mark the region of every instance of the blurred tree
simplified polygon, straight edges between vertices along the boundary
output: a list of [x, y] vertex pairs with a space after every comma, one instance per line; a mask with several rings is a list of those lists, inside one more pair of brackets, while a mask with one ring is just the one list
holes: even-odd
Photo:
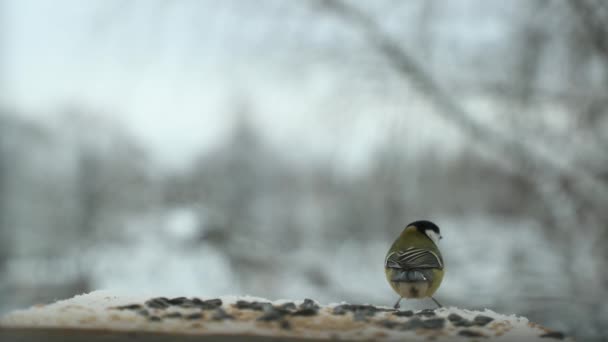
[[[545, 51], [547, 42], [547, 35], [541, 26], [539, 18], [544, 14], [544, 10], [547, 5], [547, 1], [541, 0], [531, 2], [529, 9], [523, 14], [528, 16], [524, 18], [519, 26], [514, 29], [517, 30], [516, 37], [512, 43], [514, 50], [519, 52], [513, 55], [516, 60], [514, 68], [515, 72], [510, 81], [514, 83], [512, 86], [515, 90], [515, 99], [519, 105], [518, 111], [523, 111], [530, 107], [534, 98], [536, 89], [540, 86], [538, 83]], [[514, 115], [509, 112], [508, 116], [513, 119], [522, 118], [522, 115]], [[525, 124], [524, 122], [514, 124], [520, 126]], [[525, 118], [530, 120], [529, 115]]]
[[9, 175], [8, 177], [9, 156], [9, 152], [7, 148], [6, 135], [2, 133], [6, 130], [4, 114], [0, 112], [0, 275], [4, 270], [5, 265], [11, 253], [10, 247], [11, 245], [10, 241], [11, 237], [9, 233], [9, 223], [8, 218], [9, 212], [8, 203], [9, 199], [8, 188]]
[[8, 106], [6, 96], [8, 92], [8, 88], [6, 84], [6, 74], [5, 57], [2, 52], [6, 50], [6, 44], [5, 42], [7, 33], [6, 21], [7, 23], [6, 5], [5, 0], [0, 0], [0, 117], [4, 115], [5, 106]]
[[77, 154], [76, 179], [76, 201], [80, 204], [76, 214], [81, 217], [75, 221], [84, 239], [88, 239], [94, 233], [100, 212], [104, 207], [105, 201], [111, 201], [111, 198], [103, 198], [104, 188], [108, 184], [103, 184], [99, 174], [102, 170], [103, 165], [101, 160], [93, 152], [81, 149]]
[[[274, 198], [278, 191], [277, 185], [284, 174], [281, 158], [262, 139], [250, 120], [251, 109], [246, 101], [237, 101], [234, 128], [224, 144], [198, 158], [191, 169], [190, 182], [186, 183], [190, 188], [175, 193], [184, 193], [190, 197], [214, 219], [209, 228], [215, 231], [205, 231], [205, 237], [217, 236], [218, 231], [222, 231], [222, 238], [212, 239], [228, 258], [235, 274], [245, 283], [259, 281], [260, 272], [268, 273], [272, 271], [272, 255], [267, 247], [273, 242], [268, 234], [274, 227], [266, 222], [277, 216], [272, 207]], [[274, 231], [279, 236], [282, 231]]]
[[65, 143], [69, 145], [72, 170], [70, 170], [72, 184], [68, 185], [69, 203], [73, 203], [72, 224], [82, 240], [91, 243], [119, 234], [124, 221], [138, 212], [144, 212], [158, 205], [160, 201], [159, 189], [153, 186], [150, 180], [149, 162], [143, 149], [119, 127], [115, 123], [90, 114], [85, 109], [75, 107], [64, 110], [63, 125], [60, 130]]
[[[595, 76], [584, 80], [585, 69], [597, 68], [585, 54], [594, 49], [588, 45], [581, 48], [586, 52], [577, 54], [570, 73], [549, 73], [562, 68], [556, 62], [563, 53], [562, 46], [581, 45], [578, 40], [569, 41], [563, 30], [574, 22], [572, 12], [565, 11], [563, 3], [540, 1], [531, 2], [523, 11], [526, 16], [516, 23], [516, 39], [505, 47], [516, 60], [511, 78], [519, 107], [518, 112], [525, 113], [526, 117], [513, 113], [508, 116], [515, 119], [510, 126], [502, 128], [476, 119], [459, 100], [444, 89], [425, 63], [419, 63], [401, 41], [386, 31], [381, 21], [371, 13], [350, 2], [339, 0], [327, 0], [320, 2], [327, 11], [341, 19], [360, 34], [378, 55], [383, 56], [399, 77], [409, 82], [437, 108], [437, 114], [443, 116], [473, 140], [478, 151], [488, 154], [505, 169], [528, 185], [543, 205], [536, 215], [546, 228], [547, 235], [562, 252], [562, 268], [567, 275], [569, 297], [575, 298], [578, 291], [586, 286], [576, 270], [577, 236], [582, 231], [593, 236], [605, 236], [603, 224], [608, 218], [604, 209], [608, 203], [608, 183], [599, 177], [595, 166], [585, 165], [582, 161], [595, 159], [602, 149], [601, 141], [585, 139], [586, 132], [571, 130], [555, 135], [550, 125], [556, 119], [544, 117], [537, 113], [528, 113], [537, 95], [535, 90], [550, 85], [564, 93], [572, 93], [569, 80], [562, 75], [577, 75], [578, 83], [595, 90], [591, 108], [599, 108], [595, 114], [586, 116], [597, 120], [600, 115], [605, 123], [608, 115], [597, 103], [605, 103], [608, 92], [607, 85], [594, 83]], [[605, 31], [607, 14], [605, 4], [597, 1], [569, 1], [581, 18], [589, 38], [602, 59], [608, 50], [608, 36]], [[559, 27], [552, 27], [555, 22], [538, 18], [547, 14], [549, 8], [560, 18]], [[603, 248], [601, 262], [595, 266], [595, 272], [602, 273], [608, 255]], [[573, 136], [586, 140], [587, 146], [571, 145]], [[599, 78], [604, 78], [608, 69], [602, 66]], [[580, 110], [572, 110], [571, 116], [580, 116]], [[537, 123], [538, 130], [530, 130], [531, 123]], [[600, 286], [605, 289], [608, 284], [604, 278]], [[577, 304], [584, 306], [589, 305], [583, 300]], [[602, 168], [608, 167], [604, 158]], [[501, 67], [506, 67], [501, 63], [496, 64]], [[597, 289], [589, 290], [594, 294]]]

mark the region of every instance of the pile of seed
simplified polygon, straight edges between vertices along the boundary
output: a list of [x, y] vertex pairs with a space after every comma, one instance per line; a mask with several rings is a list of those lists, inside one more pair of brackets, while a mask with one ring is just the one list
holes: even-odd
[[[446, 319], [441, 317], [436, 317], [435, 311], [431, 309], [422, 310], [415, 313], [410, 310], [404, 311], [400, 311], [384, 308], [380, 308], [370, 305], [364, 305], [342, 304], [333, 308], [333, 315], [343, 315], [349, 312], [353, 314], [354, 321], [369, 321], [369, 318], [374, 316], [379, 312], [392, 312], [392, 315], [398, 317], [408, 317], [409, 319], [402, 321], [387, 319], [383, 319], [376, 322], [381, 326], [389, 329], [408, 330], [424, 329], [435, 330], [443, 329], [446, 325]], [[494, 319], [488, 316], [478, 315], [471, 322], [456, 314], [450, 314], [447, 319], [456, 327], [470, 327], [477, 326], [481, 327], [486, 325]], [[485, 335], [472, 330], [462, 330], [458, 333], [463, 336], [476, 337], [480, 337]]]
[[[211, 319], [218, 321], [220, 320], [235, 319], [222, 308], [222, 300], [217, 298], [213, 299], [203, 300], [196, 298], [177, 297], [170, 299], [163, 297], [157, 297], [146, 301], [144, 305], [138, 304], [131, 304], [112, 308], [118, 310], [131, 310], [153, 322], [159, 322], [165, 319], [179, 319], [194, 320], [206, 318], [205, 311], [210, 311]], [[179, 312], [167, 312], [161, 315], [150, 313], [151, 309], [156, 309], [155, 312], [161, 311], [165, 311], [172, 307], [176, 307], [186, 309], [195, 309], [195, 311], [186, 314]]]
[[[179, 297], [170, 299], [163, 297], [158, 297], [147, 300], [144, 304], [131, 304], [111, 308], [118, 310], [130, 310], [144, 317], [153, 322], [159, 322], [165, 319], [182, 319], [191, 320], [204, 319], [206, 316], [206, 311], [211, 311], [211, 319], [218, 321], [225, 320], [235, 319], [235, 317], [225, 311], [222, 307], [222, 300], [217, 298], [213, 299], [203, 300], [196, 298]], [[292, 302], [285, 303], [280, 305], [274, 305], [268, 302], [263, 302], [239, 300], [233, 305], [234, 309], [261, 311], [261, 315], [257, 317], [257, 321], [276, 321], [280, 322], [280, 327], [284, 329], [289, 329], [290, 325], [287, 319], [288, 317], [303, 316], [316, 316], [320, 308], [312, 299], [305, 299], [303, 303], [297, 306]], [[155, 313], [160, 311], [167, 311], [172, 307], [176, 307], [186, 309], [195, 309], [195, 311], [185, 314], [178, 312], [166, 312], [161, 314]], [[150, 313], [152, 308], [155, 314]]]
[[[312, 299], [305, 299], [301, 304], [297, 305], [293, 302], [287, 302], [280, 304], [275, 304], [268, 302], [239, 300], [224, 309], [222, 300], [218, 298], [207, 299], [179, 297], [173, 298], [158, 297], [147, 300], [142, 304], [131, 304], [111, 308], [117, 310], [130, 310], [152, 322], [159, 322], [166, 319], [199, 320], [209, 318], [215, 321], [230, 320], [268, 322], [276, 322], [281, 329], [291, 329], [290, 319], [296, 317], [307, 317], [319, 315], [322, 309], [324, 315], [343, 316], [348, 320], [350, 316], [353, 322], [364, 322], [386, 329], [401, 331], [425, 331], [431, 334], [439, 334], [445, 327], [464, 337], [490, 337], [482, 328], [494, 320], [491, 316], [477, 315], [470, 319], [465, 318], [455, 313], [451, 313], [446, 317], [438, 314], [432, 309], [427, 309], [415, 312], [410, 310], [402, 311], [370, 305], [346, 304], [322, 308]], [[563, 339], [564, 335], [557, 332], [548, 332], [540, 337]], [[247, 311], [260, 313], [253, 318], [248, 314], [242, 314]], [[176, 311], [175, 308], [184, 309]], [[497, 323], [496, 328], [501, 324]]]
[[258, 302], [256, 301], [250, 302], [242, 300], [237, 301], [234, 305], [235, 308], [243, 310], [247, 310], [262, 311], [261, 315], [257, 317], [257, 321], [266, 321], [264, 322], [276, 321], [280, 322], [280, 327], [284, 329], [290, 329], [291, 326], [287, 318], [291, 316], [313, 316], [318, 314], [320, 306], [310, 299], [305, 299], [303, 303], [297, 306], [292, 302], [284, 303], [280, 305], [274, 305], [268, 302]]

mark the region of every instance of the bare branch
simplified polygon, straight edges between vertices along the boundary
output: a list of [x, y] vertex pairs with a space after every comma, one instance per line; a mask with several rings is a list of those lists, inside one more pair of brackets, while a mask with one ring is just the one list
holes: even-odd
[[571, 7], [578, 16], [581, 24], [586, 31], [589, 38], [593, 46], [601, 56], [608, 66], [608, 7], [605, 2], [597, 1], [592, 4], [593, 1], [581, 0], [568, 0]]
[[[538, 193], [547, 194], [546, 186], [550, 184], [553, 189], [549, 194], [561, 188], [561, 183], [565, 179], [576, 184], [578, 188], [577, 195], [577, 202], [587, 202], [589, 198], [593, 198], [594, 203], [602, 202], [608, 199], [608, 187], [586, 170], [559, 162], [547, 156], [534, 146], [530, 145], [515, 132], [508, 132], [500, 131], [479, 122], [445, 91], [425, 69], [409, 55], [405, 49], [379, 26], [373, 18], [363, 11], [340, 0], [321, 0], [321, 4], [335, 15], [359, 31], [374, 48], [385, 58], [401, 77], [408, 81], [438, 109], [438, 113], [458, 127], [466, 134], [479, 142], [475, 147], [492, 152], [498, 161], [503, 162], [511, 171], [533, 181], [531, 183], [539, 186]], [[542, 175], [542, 182], [534, 181]]]

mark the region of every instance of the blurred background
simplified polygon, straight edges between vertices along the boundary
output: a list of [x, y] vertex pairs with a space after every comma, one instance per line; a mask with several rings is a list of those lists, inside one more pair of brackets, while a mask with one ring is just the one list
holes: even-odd
[[[443, 304], [513, 313], [590, 341], [607, 335], [608, 237], [608, 3], [601, 0], [507, 1], [461, 0], [306, 1], [132, 0], [0, 0], [0, 313], [93, 290], [207, 297], [229, 294], [250, 294], [274, 299], [311, 297], [324, 303], [345, 301], [391, 306], [397, 298], [383, 278], [385, 252], [406, 223], [430, 218], [443, 229], [442, 251], [448, 268], [437, 297]], [[431, 301], [407, 301], [406, 308], [434, 307]]]

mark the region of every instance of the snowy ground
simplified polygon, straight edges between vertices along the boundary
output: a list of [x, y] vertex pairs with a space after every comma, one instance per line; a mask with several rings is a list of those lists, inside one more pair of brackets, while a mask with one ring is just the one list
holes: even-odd
[[117, 339], [134, 339], [133, 333], [143, 333], [144, 339], [152, 333], [174, 338], [196, 336], [214, 338], [218, 336], [229, 337], [255, 336], [261, 338], [367, 340], [398, 340], [419, 341], [431, 339], [435, 341], [487, 338], [503, 341], [547, 341], [553, 338], [561, 340], [565, 338], [561, 333], [550, 331], [517, 315], [503, 315], [489, 310], [479, 311], [464, 310], [455, 307], [415, 311], [396, 311], [388, 307], [380, 307], [369, 305], [337, 304], [321, 305], [311, 300], [278, 300], [272, 302], [263, 298], [226, 296], [218, 298], [173, 298], [137, 296], [122, 296], [106, 291], [97, 291], [51, 304], [13, 312], [0, 319], [0, 336], [15, 338], [30, 333], [42, 338], [60, 330], [68, 337], [72, 333], [93, 338], [100, 335]]

